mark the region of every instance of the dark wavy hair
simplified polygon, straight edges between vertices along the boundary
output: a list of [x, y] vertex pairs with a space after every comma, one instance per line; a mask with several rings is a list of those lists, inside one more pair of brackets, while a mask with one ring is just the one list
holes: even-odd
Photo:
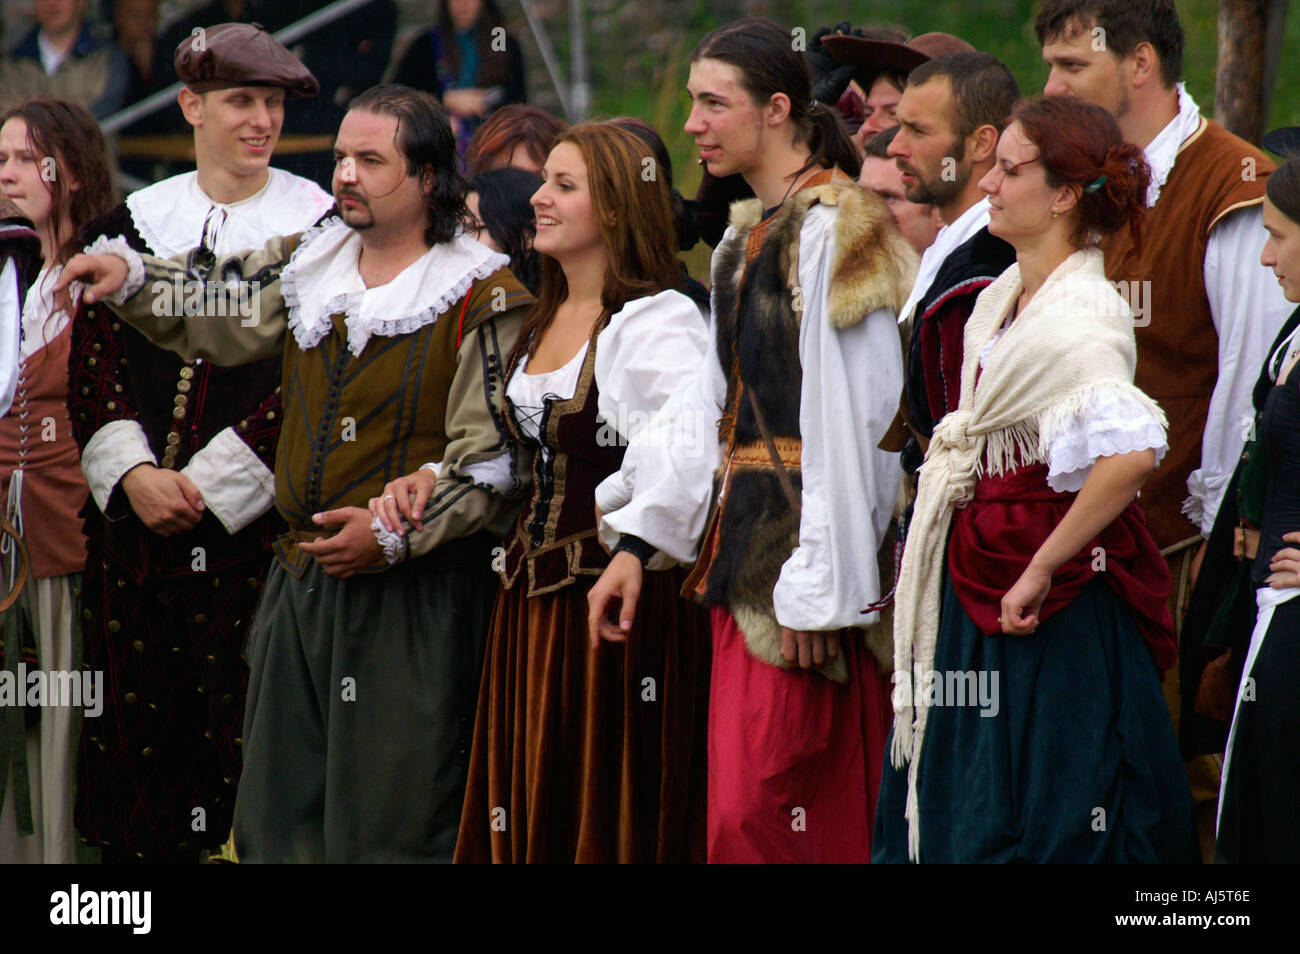
[[0, 114], [0, 126], [14, 118], [25, 121], [30, 148], [36, 156], [53, 159], [53, 175], [46, 180], [52, 200], [51, 212], [57, 238], [59, 223], [67, 223], [69, 238], [58, 247], [56, 263], [63, 264], [81, 250], [80, 233], [85, 226], [116, 204], [117, 198], [104, 140], [97, 121], [85, 107], [62, 99], [38, 98], [18, 103]]
[[469, 191], [478, 195], [479, 218], [490, 236], [509, 258], [511, 272], [535, 295], [540, 282], [541, 268], [538, 254], [531, 245], [536, 231], [535, 214], [529, 200], [541, 185], [540, 177], [528, 171], [509, 167], [504, 167], [479, 174], [469, 182]]
[[472, 228], [473, 222], [466, 206], [467, 184], [457, 165], [456, 143], [447, 111], [432, 94], [397, 84], [387, 84], [372, 87], [350, 101], [349, 108], [397, 119], [396, 146], [407, 163], [407, 174], [417, 177], [427, 169], [433, 172], [433, 187], [427, 197], [429, 220], [424, 239], [431, 245], [450, 241], [459, 230]]
[[799, 175], [815, 167], [836, 167], [855, 179], [859, 173], [861, 162], [845, 122], [832, 104], [817, 103], [812, 98], [810, 74], [803, 54], [795, 51], [791, 33], [774, 22], [763, 18], [747, 18], [725, 24], [708, 34], [695, 49], [690, 58], [691, 64], [703, 59], [714, 59], [735, 66], [741, 74], [741, 84], [756, 105], [764, 105], [777, 93], [784, 93], [790, 101], [790, 117], [796, 127], [798, 141], [808, 144], [811, 154], [807, 164], [794, 175]]

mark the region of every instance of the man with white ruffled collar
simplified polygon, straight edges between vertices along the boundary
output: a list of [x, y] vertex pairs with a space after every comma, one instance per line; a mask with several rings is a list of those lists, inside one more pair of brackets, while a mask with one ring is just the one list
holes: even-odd
[[[87, 305], [73, 322], [69, 408], [94, 504], [83, 514], [90, 552], [81, 608], [88, 668], [106, 673], [115, 687], [102, 718], [86, 723], [80, 761], [77, 819], [83, 838], [105, 847], [105, 861], [192, 861], [227, 840], [241, 764], [240, 730], [248, 672], [241, 653], [267, 568], [270, 543], [284, 528], [274, 511], [273, 466], [280, 423], [279, 361], [273, 358], [230, 369], [180, 358], [124, 327], [106, 307]], [[189, 252], [195, 264], [316, 225], [333, 205], [332, 197], [313, 182], [268, 167], [282, 128], [285, 99], [316, 96], [317, 81], [293, 54], [257, 26], [231, 23], [214, 26], [181, 42], [174, 56], [183, 87], [178, 104], [193, 129], [196, 169], [135, 192], [84, 230], [82, 240], [120, 236], [137, 252], [168, 256]], [[204, 807], [206, 829], [193, 831], [193, 808]], [[190, 687], [191, 700], [172, 702], [177, 684]]]
[[[527, 475], [501, 420], [504, 363], [532, 298], [507, 269], [508, 259], [466, 236], [465, 184], [455, 167], [455, 143], [445, 110], [430, 95], [399, 86], [379, 86], [354, 99], [336, 137], [334, 189], [341, 215], [309, 231], [270, 240], [260, 251], [218, 258], [204, 300], [208, 315], [155, 315], [155, 298], [141, 289], [170, 286], [185, 273], [186, 259], [139, 256], [118, 240], [70, 261], [71, 276], [90, 279], [86, 300], [108, 300], [120, 316], [155, 342], [186, 357], [232, 364], [281, 354], [284, 414], [275, 472], [276, 504], [291, 530], [275, 542], [276, 556], [246, 650], [251, 672], [243, 740], [245, 763], [235, 811], [235, 846], [242, 861], [450, 860], [455, 844], [485, 636], [496, 585], [492, 554]], [[442, 461], [437, 485], [424, 510], [423, 530], [402, 536], [377, 534], [366, 503], [415, 461]], [[254, 291], [251, 321], [237, 306]]]

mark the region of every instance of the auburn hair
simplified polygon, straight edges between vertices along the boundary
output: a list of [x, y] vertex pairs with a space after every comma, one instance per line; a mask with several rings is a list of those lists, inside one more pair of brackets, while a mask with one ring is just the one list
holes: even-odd
[[1048, 185], [1054, 188], [1067, 184], [1079, 187], [1078, 209], [1080, 222], [1073, 242], [1080, 247], [1094, 243], [1094, 237], [1112, 234], [1127, 224], [1132, 234], [1134, 254], [1140, 254], [1142, 224], [1151, 172], [1140, 148], [1125, 141], [1115, 120], [1107, 110], [1069, 95], [1023, 99], [1012, 111], [1012, 121], [1019, 123], [1027, 138], [1038, 148]]
[[[578, 148], [586, 167], [588, 191], [607, 260], [601, 294], [602, 314], [593, 329], [593, 336], [604, 324], [605, 319], [635, 299], [682, 287], [684, 273], [676, 257], [676, 234], [668, 176], [657, 173], [652, 149], [633, 133], [605, 122], [589, 122], [570, 127], [555, 144], [571, 143]], [[511, 359], [521, 353], [532, 355], [559, 307], [568, 297], [567, 281], [559, 262], [543, 253], [541, 282], [537, 300], [525, 321]]]
[[522, 145], [539, 168], [543, 165], [550, 149], [567, 126], [565, 122], [539, 108], [523, 104], [509, 104], [498, 109], [485, 119], [475, 132], [467, 148], [465, 159], [468, 177], [472, 178], [485, 172], [508, 166], [516, 148]]

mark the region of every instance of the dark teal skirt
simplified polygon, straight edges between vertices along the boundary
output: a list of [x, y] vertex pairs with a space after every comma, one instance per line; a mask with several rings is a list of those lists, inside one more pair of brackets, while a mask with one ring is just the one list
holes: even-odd
[[[1156, 669], [1130, 612], [1100, 577], [1069, 605], [1025, 637], [981, 635], [962, 607], [946, 575], [934, 670], [944, 678], [933, 689], [942, 704], [931, 708], [919, 765], [920, 860], [929, 863], [1094, 862], [1195, 863], [1200, 861], [1192, 800]], [[873, 842], [873, 863], [907, 862], [907, 770], [893, 770], [887, 748]], [[975, 685], [963, 706], [957, 690]]]

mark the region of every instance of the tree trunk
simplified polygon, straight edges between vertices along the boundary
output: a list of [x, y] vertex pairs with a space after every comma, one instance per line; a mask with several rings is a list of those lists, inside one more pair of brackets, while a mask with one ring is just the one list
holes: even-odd
[[1230, 131], [1252, 143], [1258, 143], [1264, 131], [1265, 71], [1269, 0], [1220, 0], [1218, 16], [1218, 67], [1215, 102], [1215, 118]]

